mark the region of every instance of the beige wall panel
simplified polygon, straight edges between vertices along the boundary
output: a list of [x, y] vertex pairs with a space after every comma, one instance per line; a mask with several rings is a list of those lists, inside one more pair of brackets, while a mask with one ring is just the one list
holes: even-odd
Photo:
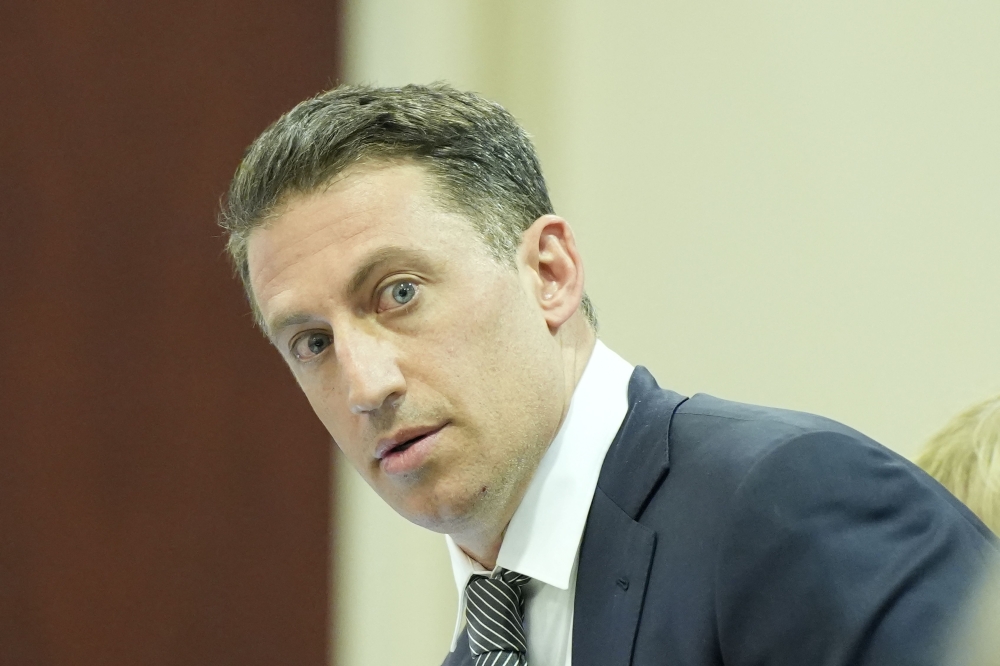
[[1000, 313], [997, 308], [1000, 279], [1000, 60], [1000, 5], [983, 3], [978, 10], [940, 3], [831, 4], [828, 9], [757, 8], [707, 3], [592, 3], [565, 22], [560, 111], [567, 140], [547, 167], [554, 176], [556, 203], [578, 230], [589, 272], [588, 285], [602, 319], [603, 337], [631, 361], [649, 365], [662, 384], [684, 392], [707, 391], [723, 397], [820, 412], [847, 422], [906, 454], [962, 406], [1000, 391]]
[[481, 47], [477, 30], [479, 13], [476, 2], [465, 0], [421, 0], [417, 2], [402, 0], [352, 0], [345, 4], [345, 77], [349, 82], [385, 85], [399, 85], [446, 80], [467, 88], [480, 89], [486, 55]]

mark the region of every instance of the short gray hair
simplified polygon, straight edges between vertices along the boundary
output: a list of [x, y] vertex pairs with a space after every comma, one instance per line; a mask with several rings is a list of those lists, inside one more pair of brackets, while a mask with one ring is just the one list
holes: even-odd
[[[554, 212], [540, 166], [529, 136], [503, 107], [471, 92], [461, 92], [443, 83], [387, 88], [346, 84], [302, 102], [271, 125], [249, 147], [233, 178], [219, 218], [219, 225], [228, 232], [227, 250], [244, 287], [257, 323], [263, 324], [249, 280], [247, 245], [250, 232], [267, 221], [290, 196], [315, 192], [348, 167], [367, 162], [410, 160], [424, 167], [437, 182], [439, 203], [470, 218], [495, 260], [512, 266], [523, 233], [537, 218]], [[597, 328], [596, 312], [585, 293], [580, 307], [593, 328]]]

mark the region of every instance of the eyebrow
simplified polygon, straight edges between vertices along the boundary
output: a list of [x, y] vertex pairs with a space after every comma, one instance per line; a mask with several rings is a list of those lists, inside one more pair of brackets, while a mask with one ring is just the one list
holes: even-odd
[[[349, 298], [353, 298], [363, 287], [374, 271], [385, 264], [400, 259], [407, 259], [422, 264], [426, 263], [423, 257], [419, 252], [396, 246], [388, 246], [375, 251], [370, 254], [359, 268], [355, 270], [348, 282], [345, 292]], [[274, 340], [277, 333], [285, 328], [310, 322], [316, 319], [311, 314], [296, 312], [280, 316], [267, 326], [267, 334], [270, 339]]]
[[368, 256], [365, 261], [353, 274], [349, 280], [345, 291], [348, 297], [355, 297], [375, 270], [385, 264], [398, 259], [407, 259], [418, 262], [423, 263], [421, 254], [412, 250], [396, 246], [388, 246], [375, 251]]
[[304, 313], [295, 313], [282, 316], [267, 326], [267, 334], [270, 339], [274, 340], [275, 334], [285, 328], [313, 321], [313, 317]]

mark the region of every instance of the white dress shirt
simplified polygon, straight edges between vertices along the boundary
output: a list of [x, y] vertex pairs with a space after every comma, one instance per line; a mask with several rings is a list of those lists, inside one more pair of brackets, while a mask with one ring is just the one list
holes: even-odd
[[[605, 456], [626, 415], [628, 407], [627, 390], [634, 367], [598, 341], [572, 397], [568, 413], [543, 458], [507, 528], [497, 559], [497, 567], [515, 571], [533, 578], [526, 588], [525, 626], [528, 662], [533, 666], [571, 666], [572, 628], [579, 546]], [[466, 586], [473, 573], [489, 573], [460, 549], [450, 537], [446, 538], [459, 597], [459, 609], [451, 650], [455, 648], [464, 623]]]

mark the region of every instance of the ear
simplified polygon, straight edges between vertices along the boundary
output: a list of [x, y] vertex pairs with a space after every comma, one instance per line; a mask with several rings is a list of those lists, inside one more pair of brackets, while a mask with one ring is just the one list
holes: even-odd
[[522, 271], [526, 287], [539, 306], [550, 330], [553, 334], [579, 310], [584, 291], [584, 275], [582, 263], [571, 228], [565, 220], [555, 215], [544, 215], [536, 220], [523, 234], [518, 254], [519, 267]]

